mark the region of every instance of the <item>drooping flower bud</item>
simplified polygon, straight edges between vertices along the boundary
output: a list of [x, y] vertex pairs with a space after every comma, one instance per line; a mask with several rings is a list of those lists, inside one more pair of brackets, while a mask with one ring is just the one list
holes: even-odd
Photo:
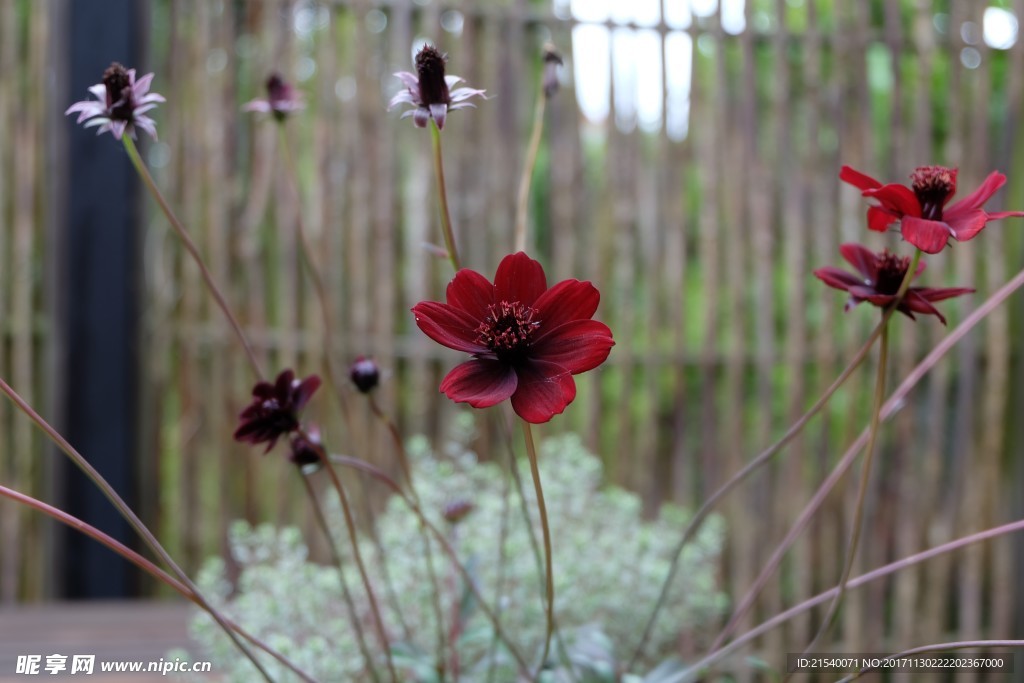
[[546, 98], [551, 98], [556, 94], [560, 86], [558, 70], [563, 65], [563, 61], [562, 57], [553, 44], [545, 44], [543, 57], [544, 61], [543, 82], [542, 80], [544, 94]]
[[350, 369], [350, 378], [360, 392], [366, 394], [373, 390], [379, 384], [380, 374], [378, 365], [371, 359], [360, 356], [356, 360], [352, 365]]

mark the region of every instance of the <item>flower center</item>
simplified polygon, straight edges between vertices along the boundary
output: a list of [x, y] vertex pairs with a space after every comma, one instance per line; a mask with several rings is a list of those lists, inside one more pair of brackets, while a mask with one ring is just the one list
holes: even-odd
[[103, 82], [106, 88], [108, 109], [110, 118], [116, 120], [131, 121], [133, 112], [131, 83], [128, 73], [120, 63], [114, 62], [104, 71]]
[[415, 64], [418, 76], [419, 94], [420, 102], [424, 105], [429, 106], [435, 104], [450, 104], [450, 94], [445, 78], [445, 70], [446, 56], [431, 45], [425, 45], [415, 57]]
[[886, 250], [877, 256], [876, 263], [877, 274], [875, 278], [874, 289], [881, 294], [894, 295], [898, 292], [904, 278], [909, 268], [910, 262], [910, 257], [900, 257]]
[[918, 167], [911, 176], [913, 190], [921, 206], [922, 217], [929, 220], [941, 220], [944, 206], [956, 191], [957, 170], [939, 166]]
[[509, 361], [519, 359], [529, 347], [529, 341], [534, 332], [540, 325], [540, 321], [533, 320], [538, 310], [518, 302], [502, 302], [488, 306], [488, 314], [477, 328], [477, 343], [485, 346], [497, 355], [500, 360]]

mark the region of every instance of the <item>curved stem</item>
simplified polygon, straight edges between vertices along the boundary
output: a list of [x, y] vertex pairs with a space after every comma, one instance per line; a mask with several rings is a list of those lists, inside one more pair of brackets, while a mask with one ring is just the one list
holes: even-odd
[[335, 463], [367, 473], [383, 483], [394, 492], [428, 529], [457, 569], [481, 609], [490, 621], [498, 637], [506, 646], [509, 652], [516, 661], [520, 674], [532, 680], [529, 668], [522, 654], [504, 631], [496, 614], [486, 601], [477, 586], [474, 577], [458, 559], [457, 555], [445, 536], [425, 515], [421, 507], [390, 477], [378, 468], [364, 461], [346, 456], [332, 455], [330, 460]]
[[532, 180], [536, 165], [544, 124], [544, 114], [547, 97], [543, 91], [543, 84], [535, 105], [533, 126], [518, 190], [515, 229], [515, 245], [512, 253], [527, 250], [527, 230], [529, 206], [529, 197]]
[[[0, 485], [0, 495], [39, 511], [95, 540], [163, 583], [204, 610], [209, 611], [204, 604], [191, 589], [143, 556], [98, 529], [67, 513], [40, 500]], [[316, 681], [279, 653], [232, 621], [225, 619], [225, 623], [235, 632], [272, 657], [307, 683], [316, 683]]]
[[[681, 683], [694, 680], [703, 675], [711, 666], [765, 633], [831, 599], [838, 593], [838, 587], [834, 587], [774, 616], [738, 637], [720, 649], [707, 655], [679, 673], [662, 681], [661, 683]], [[953, 552], [973, 544], [1024, 530], [1024, 520], [1019, 520], [962, 537], [883, 566], [852, 579], [847, 584], [847, 589], [853, 589], [921, 563], [938, 556]]]
[[[967, 641], [957, 641], [942, 643], [937, 643], [916, 647], [886, 656], [881, 659], [894, 659], [932, 652], [943, 652], [952, 650], [982, 648], [1019, 648], [1024, 647], [1024, 640], [969, 640]], [[878, 668], [864, 668], [853, 674], [840, 679], [837, 683], [847, 683], [856, 679], [865, 674]]]
[[191, 257], [196, 264], [210, 293], [225, 316], [243, 347], [252, 370], [260, 381], [264, 378], [259, 362], [246, 336], [205, 264], [197, 247], [182, 224], [171, 209], [142, 160], [132, 139], [126, 134], [122, 136], [122, 141], [132, 163], [143, 182], [160, 207]]
[[881, 411], [885, 396], [885, 383], [888, 361], [888, 324], [884, 324], [882, 330], [872, 410], [867, 447], [859, 485], [853, 521], [853, 528], [847, 548], [845, 562], [838, 585], [838, 590], [815, 636], [804, 650], [805, 654], [812, 651], [829, 630], [844, 597], [847, 582], [849, 578], [857, 551], [863, 526], [864, 508], [879, 428]]
[[[296, 228], [299, 248], [306, 271], [312, 283], [321, 312], [323, 327], [324, 361], [328, 382], [341, 410], [342, 418], [351, 433], [353, 432], [352, 415], [347, 396], [343, 390], [344, 380], [336, 359], [336, 346], [334, 338], [335, 323], [330, 301], [321, 271], [318, 266], [304, 223], [298, 169], [287, 137], [284, 120], [276, 122], [279, 138], [279, 144], [296, 206]], [[377, 533], [375, 515], [372, 505], [367, 504], [366, 508], [370, 522], [371, 538], [382, 569], [381, 575], [386, 592], [406, 638], [410, 639], [410, 631], [399, 604], [384, 550]], [[375, 681], [377, 674], [373, 671]]]
[[[445, 681], [445, 660], [444, 653], [446, 649], [443, 611], [441, 603], [441, 582], [436, 572], [430, 540], [422, 520], [419, 525], [424, 551], [424, 561], [427, 567], [429, 580], [434, 588], [432, 592], [434, 616], [437, 626], [438, 647], [437, 658], [437, 669], [441, 683]], [[418, 506], [422, 504], [414, 484], [411, 466], [406, 449], [396, 424], [381, 408], [373, 393], [368, 393], [367, 397], [372, 412], [386, 427], [391, 437], [411, 496]], [[456, 642], [451, 642], [450, 647], [454, 655], [456, 651]]]
[[300, 471], [298, 471], [311, 504], [315, 519], [328, 544], [328, 548], [335, 566], [344, 601], [357, 637], [358, 645], [373, 680], [378, 683], [380, 678], [368, 647], [351, 592], [345, 579], [341, 556], [334, 538], [316, 494], [308, 477]]
[[[727, 650], [728, 646], [723, 647], [724, 641], [738, 620], [750, 608], [757, 593], [777, 567], [788, 548], [807, 525], [828, 494], [852, 463], [856, 455], [867, 441], [867, 428], [858, 437], [843, 456], [798, 517], [784, 539], [778, 546], [749, 591], [712, 646], [710, 656], [720, 649]], [[890, 396], [883, 407], [881, 415], [882, 420], [888, 419], [902, 404], [906, 396], [927, 373], [956, 343], [970, 332], [975, 326], [1013, 293], [1024, 285], [1024, 270], [1021, 270], [973, 311], [952, 331], [937, 344], [932, 350], [909, 374]]]
[[756, 456], [709, 497], [701, 506], [689, 521], [672, 553], [672, 560], [657, 600], [627, 669], [632, 670], [642, 655], [676, 576], [684, 548], [695, 536], [717, 503], [764, 465], [799, 434], [812, 418], [821, 411], [833, 395], [865, 360], [893, 311], [885, 312], [882, 320], [875, 328], [847, 366], [814, 404], [786, 432], [781, 438]]
[[[720, 647], [739, 621], [749, 610], [772, 574], [788, 548], [809, 522], [813, 515], [853, 461], [861, 446], [858, 446], [847, 451], [833, 471], [819, 487], [806, 507], [783, 540], [778, 546], [761, 572], [713, 643], [712, 651]], [[914, 276], [921, 256], [921, 251], [917, 249], [893, 301], [885, 310], [879, 325], [876, 329], [880, 334], [884, 331], [890, 319], [894, 315]], [[859, 438], [857, 444], [864, 444]]]
[[551, 538], [546, 507], [537, 460], [537, 456], [530, 423], [522, 419], [523, 432], [538, 504], [538, 508], [542, 530], [545, 556], [546, 590], [546, 632], [544, 645], [534, 680], [538, 679], [541, 672], [544, 668], [549, 651], [552, 634], [554, 627], [554, 585]]
[[197, 588], [136, 514], [93, 466], [55, 429], [44, 420], [16, 391], [0, 377], [0, 390], [53, 441], [101, 492], [146, 544], [172, 571], [177, 578], [193, 592], [203, 608], [208, 611], [229, 636], [238, 649], [246, 655], [266, 680], [271, 681], [269, 675], [253, 654], [237, 637], [227, 624], [224, 617], [211, 605], [205, 599]]
[[461, 267], [460, 260], [453, 231], [447, 197], [442, 152], [441, 133], [432, 117], [430, 127], [432, 139], [434, 163], [441, 213], [443, 234], [448, 255], [453, 267], [457, 272]]
[[[341, 482], [336, 473], [325, 450], [321, 446], [316, 446], [316, 450], [328, 474], [337, 493], [341, 504], [346, 526], [353, 552], [353, 556], [366, 592], [380, 643], [385, 655], [388, 669], [393, 681], [399, 681], [394, 665], [388, 637], [385, 629], [377, 600], [359, 548], [357, 532], [348, 497]], [[307, 440], [312, 444], [316, 443], [307, 436]]]
[[[512, 431], [510, 422], [502, 420], [501, 424], [505, 431], [505, 442], [507, 446], [510, 464], [511, 479], [515, 487], [515, 491], [520, 503], [520, 509], [524, 521], [527, 538], [536, 564], [537, 574], [541, 581], [540, 588], [546, 599], [546, 585], [544, 563], [542, 551], [534, 533], [534, 527], [528, 506], [525, 490], [513, 448], [511, 436]], [[557, 618], [553, 622], [553, 638], [559, 654], [567, 669], [571, 680], [575, 683], [579, 683], [579, 678], [564, 641]]]

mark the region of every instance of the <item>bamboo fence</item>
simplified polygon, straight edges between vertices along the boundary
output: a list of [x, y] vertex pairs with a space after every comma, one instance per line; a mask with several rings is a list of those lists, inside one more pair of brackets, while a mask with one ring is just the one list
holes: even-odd
[[[979, 39], [986, 2], [747, 1], [742, 32], [724, 31], [718, 13], [680, 25], [582, 22], [525, 2], [332, 2], [183, 0], [152, 5], [150, 69], [168, 102], [156, 111], [161, 141], [146, 148], [159, 182], [193, 233], [269, 369], [325, 374], [323, 320], [295, 243], [298, 216], [310, 234], [330, 291], [338, 363], [371, 353], [387, 372], [380, 398], [406, 435], [425, 434], [443, 443], [455, 415], [470, 410], [435, 395], [441, 377], [459, 359], [418, 332], [408, 309], [420, 300], [441, 298], [451, 269], [422, 246], [440, 242], [428, 135], [385, 109], [416, 44], [429, 37], [450, 54], [449, 70], [493, 95], [477, 109], [453, 113], [443, 135], [452, 212], [465, 263], [489, 276], [512, 245], [515, 194], [538, 85], [541, 44], [550, 39], [567, 54], [566, 86], [550, 104], [532, 207], [533, 248], [552, 280], [591, 279], [603, 293], [599, 313], [618, 341], [607, 365], [578, 379], [578, 400], [540, 433], [577, 430], [604, 460], [611, 479], [640, 492], [651, 510], [663, 499], [694, 505], [786, 428], [836, 376], [876, 321], [870, 310], [842, 311], [842, 297], [811, 276], [814, 267], [840, 264], [839, 243], [898, 246], [898, 236], [866, 233], [864, 200], [836, 177], [842, 163], [891, 181], [903, 181], [916, 165], [958, 165], [964, 193], [997, 168], [1011, 179], [988, 208], [1024, 207], [1024, 150], [1015, 130], [1024, 103], [1024, 41], [998, 51]], [[146, 516], [187, 567], [222, 549], [228, 523], [235, 518], [306, 524], [300, 487], [285, 478], [286, 465], [231, 442], [235, 418], [253, 382], [233, 337], [160, 215], [151, 210], [144, 232], [144, 443], [139, 445]], [[857, 573], [1022, 514], [1024, 365], [1019, 351], [1024, 302], [1018, 295], [986, 319], [932, 372], [883, 431]], [[47, 160], [61, 153], [43, 126], [69, 104], [31, 78], [48, 68], [55, 32], [43, 3], [0, 0], [0, 74], [0, 131], [0, 374], [40, 406], [59, 390], [60, 379], [48, 375]], [[848, 651], [876, 652], [949, 638], [1010, 637], [1023, 627], [1024, 593], [1017, 587], [1024, 544], [1006, 537], [935, 561], [849, 595], [840, 630]], [[873, 372], [863, 369], [780, 459], [722, 507], [729, 527], [721, 581], [738, 598], [833, 462], [867, 422]], [[665, 93], [659, 125], [639, 127], [632, 82], [609, 71], [608, 121], [584, 119], [574, 101], [573, 64], [596, 56], [571, 52], [573, 30], [596, 26], [620, 36], [642, 31], [685, 48], [693, 67], [689, 93], [673, 91], [668, 75], [686, 67], [666, 47], [657, 66]], [[794, 550], [746, 626], [834, 584], [840, 570], [856, 488], [850, 475]], [[974, 297], [942, 304], [952, 325], [1024, 264], [1024, 226], [1012, 219], [990, 225], [980, 238], [928, 259], [928, 285], [974, 285]], [[48, 561], [36, 519], [0, 502], [0, 599], [46, 598], [36, 571]], [[274, 68], [300, 83], [309, 107], [286, 127], [301, 170], [301, 199], [288, 184], [274, 127], [239, 111]], [[22, 490], [47, 492], [42, 439], [5, 401], [0, 404], [0, 480]], [[311, 410], [335, 450], [394, 464], [386, 436], [354, 392], [347, 391], [357, 427], [344, 431], [328, 390]], [[935, 320], [897, 321], [892, 387], [947, 330]], [[807, 642], [817, 622], [802, 618], [765, 639], [762, 652], [787, 652], [786, 643]], [[502, 454], [499, 433], [479, 418], [475, 449]], [[368, 505], [384, 494], [363, 481]], [[1024, 0], [1007, 8], [1024, 18]]]

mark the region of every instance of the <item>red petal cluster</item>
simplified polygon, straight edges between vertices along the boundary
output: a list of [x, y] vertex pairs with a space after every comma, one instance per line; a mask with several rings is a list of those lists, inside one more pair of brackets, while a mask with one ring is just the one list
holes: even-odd
[[[986, 212], [982, 207], [1006, 181], [1005, 175], [993, 171], [978, 188], [967, 196], [947, 207], [947, 203], [956, 191], [956, 170], [933, 166], [919, 168], [912, 177], [914, 182], [911, 187], [898, 184], [884, 184], [847, 166], [842, 166], [840, 179], [860, 189], [863, 195], [879, 202], [868, 209], [868, 225], [871, 230], [884, 231], [894, 222], [899, 222], [904, 239], [928, 254], [938, 253], [945, 247], [951, 237], [959, 241], [968, 241], [977, 235], [989, 221], [1014, 216], [1024, 216], [1021, 211]], [[945, 191], [934, 181], [938, 177], [945, 178]]]
[[417, 324], [431, 339], [447, 347], [472, 354], [473, 358], [452, 369], [439, 387], [450, 399], [484, 409], [510, 398], [514, 411], [529, 423], [544, 423], [560, 412], [576, 397], [574, 375], [593, 369], [605, 361], [614, 343], [609, 327], [592, 319], [600, 299], [599, 291], [588, 282], [567, 279], [549, 288], [541, 264], [521, 252], [505, 257], [498, 266], [493, 285], [482, 274], [462, 268], [447, 287], [446, 302], [421, 302], [412, 309]]
[[[887, 251], [876, 253], [859, 244], [848, 243], [840, 246], [842, 257], [857, 270], [859, 275], [834, 267], [825, 267], [814, 271], [814, 275], [830, 286], [850, 293], [847, 310], [864, 301], [883, 308], [892, 304], [911, 262], [908, 257], [898, 257]], [[910, 287], [896, 309], [914, 320], [914, 313], [937, 316], [942, 323], [946, 325], [946, 320], [931, 303], [975, 292], [969, 288], [940, 288]], [[913, 277], [917, 277], [926, 267], [921, 261]]]
[[299, 381], [292, 370], [288, 369], [280, 373], [273, 384], [262, 380], [253, 387], [253, 402], [240, 413], [240, 424], [234, 434], [234, 440], [253, 444], [268, 443], [265, 453], [272, 449], [280, 437], [298, 430], [300, 426], [298, 414], [321, 384], [321, 380], [316, 374]]

